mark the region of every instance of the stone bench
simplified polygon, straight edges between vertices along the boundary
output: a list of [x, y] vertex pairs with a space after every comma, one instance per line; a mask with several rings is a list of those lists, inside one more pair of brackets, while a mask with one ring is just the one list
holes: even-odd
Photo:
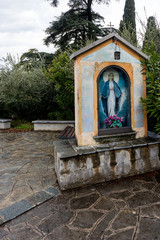
[[10, 128], [10, 124], [12, 120], [13, 119], [0, 119], [0, 129], [9, 129]]
[[64, 130], [65, 127], [70, 126], [74, 127], [75, 121], [60, 121], [44, 120], [35, 120], [37, 121], [32, 121], [32, 122], [34, 125], [34, 131], [60, 131]]

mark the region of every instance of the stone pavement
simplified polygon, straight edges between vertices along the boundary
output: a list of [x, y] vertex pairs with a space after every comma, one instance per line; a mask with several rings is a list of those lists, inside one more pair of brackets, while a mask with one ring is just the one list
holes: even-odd
[[[54, 168], [54, 157], [53, 142], [56, 138], [56, 134], [52, 132], [20, 132], [18, 133], [0, 133], [0, 223], [6, 220], [12, 219], [15, 215], [15, 213], [10, 211], [14, 208], [22, 208], [17, 215], [18, 215], [24, 211], [30, 209], [34, 205], [42, 202], [52, 197], [51, 191], [50, 187], [56, 186], [56, 178]], [[28, 197], [37, 198], [37, 201], [31, 204], [30, 204], [25, 201]], [[10, 216], [6, 215], [7, 210], [10, 214]], [[42, 190], [47, 190], [49, 191], [45, 192]]]
[[0, 214], [0, 239], [5, 240], [74, 240], [150, 240], [160, 240], [160, 172], [158, 171], [140, 176], [133, 177], [82, 188], [61, 192], [58, 187], [54, 173], [53, 141], [56, 137], [54, 133], [31, 132], [26, 133], [4, 134], [0, 133]]
[[110, 182], [80, 189], [69, 190], [56, 195], [51, 199], [20, 216], [5, 224], [0, 227], [0, 239], [5, 240], [37, 240], [41, 239], [46, 240], [116, 240], [160, 240], [160, 172], [153, 172], [155, 173]]

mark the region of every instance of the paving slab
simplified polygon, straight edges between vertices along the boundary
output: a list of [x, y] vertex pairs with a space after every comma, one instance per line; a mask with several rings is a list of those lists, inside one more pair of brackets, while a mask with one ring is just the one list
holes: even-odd
[[8, 133], [4, 133], [0, 132], [0, 224], [10, 220], [22, 214], [30, 209], [59, 194], [59, 191], [57, 187], [56, 178], [54, 167], [54, 153], [53, 142], [57, 137], [58, 133], [50, 132], [30, 132]]
[[160, 171], [105, 183], [84, 188], [80, 188], [64, 191], [60, 191], [57, 184], [54, 169], [54, 161], [53, 142], [57, 137], [52, 133], [40, 132], [33, 133], [0, 134], [1, 141], [0, 142], [0, 177], [0, 201], [0, 239], [5, 240], [26, 240], [30, 239], [37, 240], [118, 240], [141, 240], [156, 239], [160, 240], [160, 177]]
[[[82, 188], [60, 192], [54, 187], [46, 189], [47, 194], [52, 193], [52, 198], [36, 206], [22, 215], [18, 216], [12, 220], [2, 224], [0, 227], [0, 236], [2, 240], [12, 240], [30, 239], [47, 240], [51, 239], [58, 240], [115, 240], [142, 240], [155, 239], [160, 240], [160, 216], [159, 212], [160, 208], [160, 196], [154, 189], [160, 185], [159, 181], [156, 180], [160, 174], [160, 172], [158, 171], [152, 173], [134, 177], [99, 184], [85, 188]], [[144, 184], [149, 186], [152, 182], [153, 188], [148, 187], [144, 190]], [[118, 197], [112, 196], [117, 194]], [[138, 188], [135, 187], [138, 183]], [[113, 190], [111, 187], [113, 184]]]

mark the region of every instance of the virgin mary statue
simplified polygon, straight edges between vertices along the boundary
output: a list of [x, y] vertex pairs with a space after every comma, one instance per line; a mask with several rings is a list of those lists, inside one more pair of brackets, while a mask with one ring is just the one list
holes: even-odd
[[114, 78], [114, 74], [112, 73], [111, 72], [108, 76], [108, 82], [107, 80], [103, 88], [103, 90], [101, 96], [102, 103], [104, 111], [107, 116], [111, 116], [117, 115], [117, 114], [119, 110], [119, 101], [121, 97], [122, 93], [120, 88], [116, 82], [115, 82]]

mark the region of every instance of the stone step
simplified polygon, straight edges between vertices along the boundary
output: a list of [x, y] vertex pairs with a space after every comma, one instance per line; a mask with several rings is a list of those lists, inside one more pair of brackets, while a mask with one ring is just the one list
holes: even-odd
[[102, 144], [104, 143], [115, 142], [123, 140], [127, 141], [132, 140], [134, 140], [136, 136], [136, 131], [130, 131], [132, 132], [122, 133], [109, 135], [95, 136], [93, 138], [96, 142]]

